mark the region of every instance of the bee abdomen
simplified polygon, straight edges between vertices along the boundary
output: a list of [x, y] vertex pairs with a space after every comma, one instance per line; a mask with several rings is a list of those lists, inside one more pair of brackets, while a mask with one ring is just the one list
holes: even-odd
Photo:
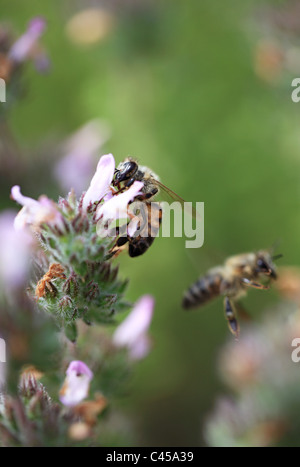
[[155, 238], [151, 237], [141, 237], [137, 240], [139, 241], [134, 241], [130, 240], [129, 243], [129, 256], [132, 257], [136, 257], [141, 255], [145, 253], [147, 250], [152, 244]]
[[129, 246], [129, 257], [136, 257], [144, 254], [151, 245], [158, 234], [162, 219], [162, 209], [158, 203], [143, 203], [141, 208], [140, 219], [140, 224], [139, 226], [140, 230], [139, 235], [132, 238], [128, 236]]
[[200, 306], [204, 304], [214, 298], [220, 294], [221, 279], [221, 275], [217, 274], [212, 276], [211, 275], [205, 276], [201, 278], [190, 287], [186, 292], [184, 296], [182, 304], [183, 308], [188, 309]]

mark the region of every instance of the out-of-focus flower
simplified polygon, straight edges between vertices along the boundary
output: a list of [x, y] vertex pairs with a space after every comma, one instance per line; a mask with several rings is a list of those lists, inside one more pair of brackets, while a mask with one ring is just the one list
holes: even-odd
[[19, 387], [22, 392], [27, 394], [32, 393], [34, 388], [35, 388], [40, 384], [39, 380], [45, 375], [33, 366], [31, 364], [30, 366], [26, 366], [22, 371], [20, 377]]
[[4, 211], [0, 216], [0, 290], [2, 285], [6, 289], [11, 290], [22, 286], [26, 281], [29, 265], [30, 246], [32, 242], [31, 236], [25, 231], [16, 231], [14, 227], [15, 215], [14, 211]]
[[272, 83], [277, 81], [280, 75], [283, 70], [284, 54], [280, 47], [274, 41], [268, 40], [262, 40], [256, 45], [254, 61], [254, 65], [255, 71], [259, 78], [265, 81]]
[[31, 378], [33, 378], [38, 381], [39, 380], [45, 375], [35, 367], [31, 365], [30, 366], [26, 366], [23, 370], [21, 374], [21, 384], [23, 384], [25, 388]]
[[298, 365], [294, 359], [298, 354], [298, 350], [294, 348], [293, 341], [295, 337], [299, 338], [300, 313], [297, 304], [284, 302], [268, 314], [260, 325], [251, 325], [246, 332], [242, 335], [238, 344], [229, 343], [222, 349], [220, 362], [219, 366], [222, 378], [235, 392], [235, 396], [223, 398], [206, 422], [205, 433], [209, 446], [269, 446], [275, 444], [286, 435], [293, 439], [298, 430], [298, 416], [300, 375]]
[[25, 33], [15, 42], [11, 48], [9, 53], [9, 57], [13, 62], [17, 63], [21, 63], [28, 59], [34, 57], [34, 53], [39, 39], [44, 32], [46, 27], [46, 23], [44, 19], [40, 17], [38, 17], [31, 20]]
[[95, 394], [95, 400], [90, 400], [82, 402], [74, 407], [73, 413], [79, 416], [88, 426], [92, 426], [96, 423], [98, 415], [105, 409], [107, 405], [107, 401], [105, 397], [101, 394]]
[[239, 402], [239, 407], [230, 399], [223, 398], [218, 400], [214, 414], [208, 419], [206, 427], [206, 438], [210, 446], [221, 447], [268, 447], [273, 445], [280, 440], [285, 433], [287, 427], [286, 420], [277, 416], [261, 414], [259, 409], [252, 398], [244, 399]]
[[275, 286], [283, 297], [296, 302], [296, 303], [300, 303], [300, 268], [294, 267], [286, 267], [284, 268], [280, 268], [280, 272], [278, 276], [278, 280], [276, 281]]
[[263, 363], [270, 351], [268, 343], [263, 340], [260, 335], [256, 335], [253, 333], [246, 333], [243, 338], [237, 342], [227, 344], [220, 356], [219, 369], [223, 379], [227, 384], [235, 389], [239, 389], [250, 386], [259, 382], [264, 377], [264, 370]]
[[114, 174], [115, 166], [115, 162], [114, 158], [112, 154], [108, 154], [101, 157], [99, 162], [97, 168], [96, 172], [92, 179], [89, 187], [84, 197], [83, 202], [83, 209], [87, 209], [89, 205], [101, 200], [109, 191], [110, 187]]
[[1, 392], [5, 386], [6, 382], [6, 363], [5, 363], [0, 360], [0, 406], [1, 404]]
[[23, 207], [16, 217], [14, 223], [16, 230], [22, 230], [28, 226], [32, 226], [37, 229], [41, 224], [46, 223], [50, 225], [61, 227], [63, 226], [61, 213], [60, 213], [56, 204], [45, 195], [40, 196], [38, 200], [33, 199], [22, 195], [19, 186], [14, 186], [11, 190], [11, 198], [23, 206]]
[[70, 407], [75, 406], [85, 399], [88, 395], [90, 383], [93, 377], [93, 373], [84, 362], [78, 361], [72, 361], [69, 366], [67, 370], [66, 375], [67, 375], [59, 396], [62, 403], [66, 406]]
[[139, 181], [135, 181], [129, 189], [122, 193], [116, 196], [114, 196], [103, 204], [98, 207], [97, 212], [97, 218], [112, 219], [122, 219], [127, 218], [128, 214], [128, 203], [134, 199], [137, 195], [141, 194], [141, 190], [143, 186], [143, 183]]
[[[6, 344], [5, 340], [1, 338], [1, 334], [0, 337], [0, 394], [2, 389], [5, 385], [6, 381]], [[0, 403], [1, 405], [1, 401]]]
[[71, 424], [69, 428], [68, 434], [71, 439], [75, 441], [82, 441], [88, 438], [92, 435], [92, 432], [90, 426], [83, 422], [76, 422], [72, 424]]
[[81, 45], [90, 45], [100, 41], [110, 33], [114, 24], [114, 18], [111, 13], [99, 8], [91, 8], [79, 12], [72, 17], [67, 24], [66, 29], [66, 33], [70, 40], [75, 43]]
[[265, 6], [263, 11], [265, 12], [265, 19], [270, 23], [272, 28], [284, 33], [298, 35], [300, 30], [300, 6], [298, 0], [290, 0], [283, 3], [279, 2], [279, 5], [271, 5], [267, 7]]
[[132, 360], [136, 360], [144, 358], [149, 353], [150, 347], [150, 340], [147, 333], [151, 323], [154, 309], [154, 298], [149, 295], [145, 295], [138, 301], [132, 311], [116, 330], [113, 336], [113, 341], [114, 345], [121, 348], [126, 347], [129, 351], [129, 355]]
[[96, 155], [104, 144], [109, 139], [111, 132], [110, 128], [106, 123], [99, 120], [94, 120], [89, 122], [81, 128], [62, 145], [61, 152], [63, 156], [56, 165], [55, 170], [55, 175], [62, 188], [68, 192], [72, 187], [78, 195], [83, 192], [92, 176], [95, 167]]

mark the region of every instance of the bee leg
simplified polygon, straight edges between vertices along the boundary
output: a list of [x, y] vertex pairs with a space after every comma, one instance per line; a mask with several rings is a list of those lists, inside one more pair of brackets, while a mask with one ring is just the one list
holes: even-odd
[[127, 226], [122, 226], [120, 227], [116, 227], [116, 232], [118, 236], [118, 237], [115, 243], [109, 251], [108, 255], [106, 255], [105, 260], [107, 260], [113, 257], [117, 257], [121, 252], [124, 248], [123, 248], [129, 240], [127, 234]]
[[133, 184], [135, 180], [135, 178], [131, 178], [126, 184], [126, 188], [128, 188], [133, 185]]
[[269, 289], [270, 287], [266, 285], [261, 284], [256, 282], [254, 282], [246, 278], [242, 278], [241, 281], [244, 284], [249, 287], [252, 287], [258, 289]]
[[116, 243], [110, 250], [108, 254], [108, 255], [105, 256], [105, 260], [108, 260], [112, 258], [113, 257], [115, 258], [119, 256], [119, 255], [125, 248], [128, 241], [128, 240], [126, 237], [125, 240], [123, 238], [121, 239], [125, 241], [119, 241], [120, 239]]
[[118, 226], [116, 228], [116, 234], [119, 238], [118, 240], [125, 238], [127, 238], [127, 226], [125, 223], [124, 225]]
[[238, 340], [239, 334], [239, 325], [237, 320], [235, 311], [233, 303], [231, 302], [227, 296], [224, 299], [224, 303], [225, 315], [226, 319], [228, 322], [229, 329], [234, 336], [235, 336], [236, 340]]

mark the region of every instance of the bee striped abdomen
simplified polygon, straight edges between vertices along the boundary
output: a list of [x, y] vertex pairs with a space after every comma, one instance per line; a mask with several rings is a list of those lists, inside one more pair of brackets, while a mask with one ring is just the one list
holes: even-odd
[[184, 296], [182, 305], [184, 309], [188, 309], [200, 306], [204, 304], [219, 295], [220, 295], [220, 291], [222, 278], [218, 273], [214, 275], [208, 275], [201, 278], [196, 281], [186, 292]]
[[162, 219], [162, 209], [158, 203], [146, 203], [148, 202], [142, 204], [141, 211], [139, 216], [141, 225], [139, 235], [133, 238], [129, 237], [129, 257], [135, 257], [144, 254], [147, 250], [152, 244], [155, 238], [158, 234]]

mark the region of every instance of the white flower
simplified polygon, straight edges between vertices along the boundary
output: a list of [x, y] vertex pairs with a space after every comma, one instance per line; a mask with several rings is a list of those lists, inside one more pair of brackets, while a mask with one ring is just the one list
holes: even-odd
[[104, 196], [108, 194], [111, 183], [114, 175], [115, 167], [115, 163], [114, 158], [112, 154], [108, 154], [101, 157], [98, 164], [96, 172], [92, 179], [89, 187], [84, 197], [83, 202], [83, 209], [87, 209], [89, 205], [101, 200]]
[[60, 401], [66, 406], [70, 407], [75, 406], [85, 399], [88, 395], [90, 383], [93, 377], [93, 373], [85, 363], [81, 361], [72, 361], [69, 366], [66, 373], [66, 378], [63, 386], [59, 393]]
[[62, 221], [62, 217], [55, 203], [44, 195], [40, 196], [39, 200], [35, 200], [29, 197], [23, 196], [19, 186], [14, 186], [11, 190], [11, 198], [23, 206], [23, 207], [17, 215], [14, 222], [16, 230], [21, 230], [30, 225], [37, 227], [44, 223], [48, 223], [52, 225], [63, 226]]
[[140, 359], [144, 357], [149, 353], [150, 347], [150, 340], [147, 333], [151, 323], [154, 309], [154, 298], [148, 294], [139, 299], [132, 311], [116, 330], [113, 336], [113, 342], [116, 347], [124, 347], [128, 348], [130, 358], [134, 360]]
[[118, 195], [114, 196], [103, 204], [98, 207], [97, 212], [97, 218], [110, 219], [123, 219], [127, 218], [128, 214], [128, 206], [129, 202], [133, 201], [135, 197], [141, 194], [141, 190], [143, 187], [143, 183], [139, 181], [135, 181], [129, 189]]

